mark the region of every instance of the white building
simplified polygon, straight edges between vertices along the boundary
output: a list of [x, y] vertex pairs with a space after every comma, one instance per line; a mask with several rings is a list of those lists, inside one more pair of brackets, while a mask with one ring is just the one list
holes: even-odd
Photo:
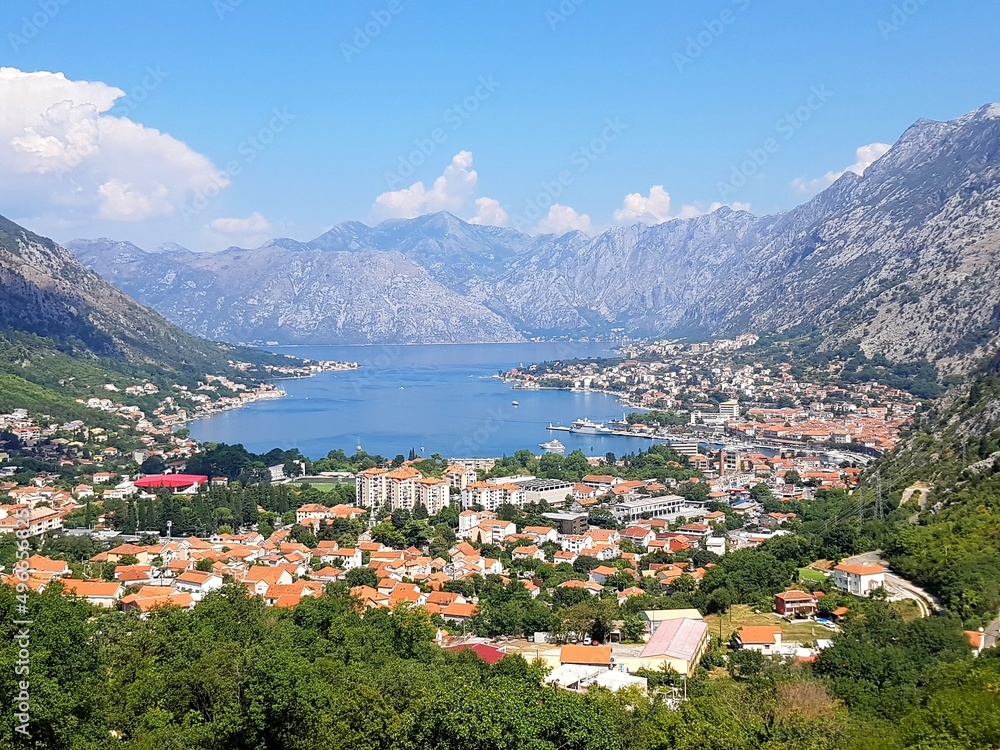
[[464, 510], [459, 515], [459, 525], [457, 535], [458, 539], [464, 539], [468, 537], [472, 529], [478, 526], [483, 520], [496, 518], [496, 513], [489, 511], [482, 511]]
[[33, 537], [63, 529], [63, 513], [49, 507], [41, 506], [30, 508], [21, 505], [16, 513], [9, 513], [5, 510], [0, 510], [0, 534], [7, 533], [18, 533], [22, 536]]
[[885, 582], [885, 570], [878, 564], [860, 564], [842, 563], [835, 566], [833, 573], [834, 586], [846, 592], [861, 597], [867, 597], [874, 590], [884, 586]]
[[357, 474], [355, 479], [356, 485], [356, 500], [360, 507], [369, 508], [381, 507], [387, 500], [387, 480], [388, 470], [374, 467], [365, 470]]
[[422, 477], [415, 480], [417, 504], [422, 504], [430, 515], [437, 515], [444, 508], [450, 505], [450, 489], [445, 480], [433, 477]]
[[559, 542], [562, 550], [571, 552], [577, 555], [586, 554], [585, 551], [593, 547], [593, 540], [591, 536], [585, 535], [565, 534], [560, 537]]
[[764, 626], [741, 626], [736, 634], [740, 649], [754, 651], [767, 655], [777, 653], [782, 647], [782, 635], [780, 626], [762, 625]]
[[508, 504], [521, 508], [526, 502], [526, 492], [522, 486], [515, 484], [495, 484], [491, 482], [472, 482], [462, 491], [461, 500], [463, 508], [470, 508], [474, 506], [479, 506], [486, 510], [495, 512], [501, 505]]
[[573, 496], [575, 484], [563, 480], [539, 478], [535, 478], [515, 482], [524, 490], [526, 503], [539, 503], [543, 500], [553, 506], [559, 506], [565, 504], [567, 496]]
[[334, 566], [346, 571], [362, 566], [362, 551], [358, 548], [338, 548], [333, 550], [323, 550], [320, 555], [320, 559], [323, 563]]
[[213, 572], [193, 570], [187, 570], [180, 574], [174, 581], [174, 590], [190, 593], [195, 600], [199, 601], [209, 592], [220, 589], [223, 584], [222, 576]]
[[727, 543], [727, 538], [723, 536], [724, 537], [708, 536], [704, 542], [706, 551], [722, 556], [726, 555]]
[[660, 517], [679, 513], [685, 508], [685, 501], [683, 497], [676, 495], [664, 495], [655, 497], [641, 497], [637, 499], [624, 501], [613, 506], [613, 513], [619, 521], [627, 523], [641, 519]]
[[474, 469], [464, 466], [456, 464], [452, 464], [446, 468], [443, 475], [449, 486], [450, 487], [459, 490], [463, 490], [471, 483], [477, 481], [478, 477]]
[[720, 403], [719, 408], [719, 414], [727, 418], [736, 419], [740, 416], [740, 409], [738, 400], [734, 399]]

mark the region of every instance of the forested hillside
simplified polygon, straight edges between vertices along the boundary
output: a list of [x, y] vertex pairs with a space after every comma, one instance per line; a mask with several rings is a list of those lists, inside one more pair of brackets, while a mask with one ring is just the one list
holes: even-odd
[[106, 383], [130, 383], [147, 379], [163, 387], [174, 384], [194, 386], [208, 374], [224, 374], [246, 381], [248, 373], [231, 367], [233, 360], [255, 364], [288, 364], [287, 359], [256, 350], [217, 344], [188, 334], [117, 290], [55, 243], [0, 216], [0, 412], [23, 407], [62, 420], [93, 414], [74, 401]]
[[[958, 627], [941, 618], [904, 623], [879, 601], [870, 604], [865, 617], [848, 626], [843, 639], [812, 668], [749, 660], [730, 679], [702, 674], [687, 685], [690, 699], [677, 710], [635, 693], [611, 694], [598, 688], [580, 695], [542, 685], [542, 670], [513, 655], [491, 667], [472, 653], [446, 652], [433, 644], [434, 628], [421, 610], [363, 611], [340, 590], [328, 597], [304, 600], [294, 611], [265, 608], [261, 599], [248, 599], [243, 587], [231, 586], [211, 595], [191, 613], [172, 608], [153, 611], [148, 620], [99, 610], [59, 595], [57, 586], [32, 599], [31, 737], [16, 746], [49, 750], [449, 750], [584, 750], [864, 748], [994, 748], [1000, 740], [1000, 660], [993, 655], [972, 659]], [[4, 647], [0, 661], [0, 683], [5, 695], [14, 695], [13, 649], [14, 591], [5, 587], [0, 592]], [[4, 722], [12, 726], [11, 701], [3, 701]]]
[[983, 625], [1000, 613], [1000, 360], [998, 356], [968, 387], [954, 390], [925, 419], [923, 427], [905, 445], [882, 462], [882, 471], [900, 495], [917, 481], [928, 482], [930, 491], [912, 498], [896, 514], [905, 519], [887, 552], [892, 565], [906, 576], [938, 595], [945, 606], [968, 620], [969, 625]]

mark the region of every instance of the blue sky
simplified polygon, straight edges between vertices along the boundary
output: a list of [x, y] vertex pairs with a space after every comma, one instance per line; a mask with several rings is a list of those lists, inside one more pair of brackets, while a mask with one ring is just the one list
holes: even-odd
[[[859, 171], [918, 118], [951, 119], [1000, 98], [999, 8], [996, 3], [931, 0], [799, 3], [728, 0], [694, 3], [517, 0], [501, 3], [401, 0], [278, 3], [255, 0], [122, 1], [6, 0], [0, 65], [15, 69], [0, 83], [0, 212], [63, 241], [79, 236], [110, 236], [152, 247], [171, 240], [203, 251], [283, 235], [309, 240], [337, 222], [412, 215], [445, 207], [461, 216], [538, 231], [578, 227], [595, 231], [617, 223], [692, 215], [726, 202], [764, 215], [799, 204], [852, 164]], [[60, 72], [66, 80], [17, 73]], [[777, 143], [760, 158], [768, 138]]]

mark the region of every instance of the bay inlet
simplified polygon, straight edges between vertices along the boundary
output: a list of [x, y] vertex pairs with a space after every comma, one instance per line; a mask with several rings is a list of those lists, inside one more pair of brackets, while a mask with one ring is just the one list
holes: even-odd
[[263, 401], [188, 424], [192, 437], [198, 440], [242, 444], [252, 452], [296, 448], [314, 460], [339, 447], [351, 455], [360, 444], [366, 452], [390, 457], [414, 450], [427, 456], [435, 452], [448, 456], [497, 456], [524, 449], [542, 453], [539, 444], [557, 437], [565, 444], [567, 453], [579, 448], [589, 455], [620, 454], [646, 449], [651, 442], [640, 438], [549, 432], [549, 422], [566, 425], [583, 416], [599, 422], [622, 416], [627, 409], [613, 396], [604, 393], [549, 390], [515, 390], [494, 376], [500, 371], [542, 360], [613, 356], [609, 342], [531, 342], [512, 344], [444, 344], [396, 346], [316, 346], [268, 347], [274, 351], [304, 358], [359, 362], [358, 370], [320, 373], [314, 377], [276, 381], [289, 395], [285, 398]]

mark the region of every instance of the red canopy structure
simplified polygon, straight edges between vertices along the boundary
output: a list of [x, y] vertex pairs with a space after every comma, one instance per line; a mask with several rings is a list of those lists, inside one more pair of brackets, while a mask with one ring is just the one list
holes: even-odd
[[457, 645], [444, 647], [450, 651], [457, 651], [470, 650], [476, 653], [483, 660], [492, 665], [500, 661], [507, 654], [499, 648], [486, 644], [461, 644]]
[[144, 477], [134, 481], [135, 486], [143, 488], [160, 488], [181, 489], [189, 487], [193, 485], [199, 485], [208, 482], [208, 477], [205, 475], [181, 474], [165, 474], [163, 475], [153, 475]]

